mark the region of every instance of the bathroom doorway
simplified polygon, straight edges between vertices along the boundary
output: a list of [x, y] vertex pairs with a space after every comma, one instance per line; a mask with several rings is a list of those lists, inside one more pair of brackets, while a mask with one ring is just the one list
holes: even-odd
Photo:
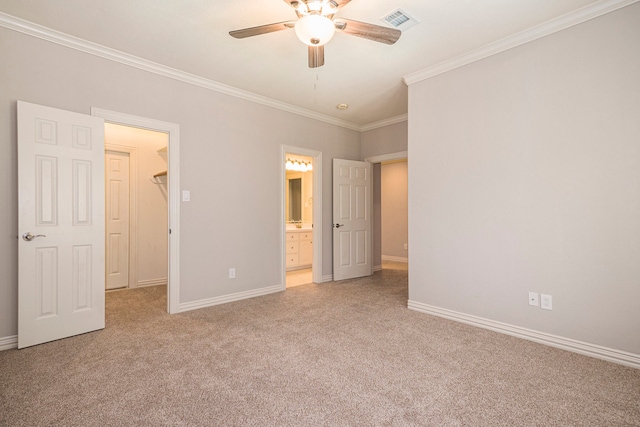
[[321, 194], [321, 152], [292, 147], [283, 147], [282, 211], [283, 241], [283, 289], [310, 283], [320, 283], [322, 279], [321, 211], [322, 207]]

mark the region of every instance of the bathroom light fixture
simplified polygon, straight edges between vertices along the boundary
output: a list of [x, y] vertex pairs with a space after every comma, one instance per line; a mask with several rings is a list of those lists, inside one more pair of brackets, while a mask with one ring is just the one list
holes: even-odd
[[313, 167], [311, 162], [302, 161], [297, 159], [293, 159], [287, 158], [285, 165], [285, 169], [294, 171], [305, 172], [313, 170]]

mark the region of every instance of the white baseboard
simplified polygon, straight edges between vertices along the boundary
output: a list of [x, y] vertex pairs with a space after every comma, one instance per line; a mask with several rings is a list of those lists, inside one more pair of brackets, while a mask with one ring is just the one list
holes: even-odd
[[279, 292], [284, 290], [282, 285], [275, 285], [273, 286], [247, 291], [210, 298], [179, 304], [179, 312], [184, 312], [231, 302], [237, 301], [278, 292]]
[[382, 261], [390, 261], [395, 262], [408, 263], [408, 257], [401, 257], [386, 255], [382, 255]]
[[333, 275], [331, 274], [327, 275], [322, 276], [322, 281], [321, 283], [329, 282], [333, 281]]
[[581, 354], [640, 369], [640, 355], [601, 346], [524, 328], [475, 316], [409, 300], [407, 308], [417, 311], [452, 320], [501, 333]]
[[305, 264], [307, 265], [302, 265], [291, 267], [286, 268], [286, 272], [294, 271], [299, 270], [307, 269], [312, 268], [312, 264]]
[[373, 266], [373, 272], [380, 271], [382, 270], [382, 265], [377, 265]]
[[11, 335], [13, 336], [0, 337], [0, 351], [12, 349], [14, 349], [18, 347], [18, 336], [16, 335]]
[[158, 279], [140, 280], [137, 283], [137, 287], [157, 286], [160, 285], [167, 285], [167, 278], [162, 278]]

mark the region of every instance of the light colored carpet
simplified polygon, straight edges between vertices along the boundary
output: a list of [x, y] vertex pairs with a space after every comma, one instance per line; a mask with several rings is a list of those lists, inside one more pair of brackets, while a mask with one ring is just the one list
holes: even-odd
[[166, 287], [155, 287], [107, 294], [107, 329], [26, 349], [0, 352], [0, 426], [471, 426], [570, 425], [619, 426], [640, 425], [640, 371], [420, 313], [407, 310], [407, 271], [397, 266], [377, 273], [372, 277], [333, 283], [302, 285], [279, 293], [175, 315], [166, 314]]

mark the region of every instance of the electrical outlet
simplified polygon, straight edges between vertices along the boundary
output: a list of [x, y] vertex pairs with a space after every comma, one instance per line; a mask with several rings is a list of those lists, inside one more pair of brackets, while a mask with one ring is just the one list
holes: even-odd
[[404, 250], [408, 250], [408, 244], [406, 243], [404, 243]]
[[552, 310], [552, 295], [542, 294], [539, 296], [541, 297], [540, 301], [541, 303], [540, 308], [548, 310]]
[[538, 306], [539, 304], [539, 297], [538, 293], [533, 292], [529, 292], [529, 297], [528, 302], [529, 300], [529, 305], [534, 306]]
[[229, 278], [232, 279], [236, 277], [236, 273], [235, 268], [230, 268], [229, 271]]

